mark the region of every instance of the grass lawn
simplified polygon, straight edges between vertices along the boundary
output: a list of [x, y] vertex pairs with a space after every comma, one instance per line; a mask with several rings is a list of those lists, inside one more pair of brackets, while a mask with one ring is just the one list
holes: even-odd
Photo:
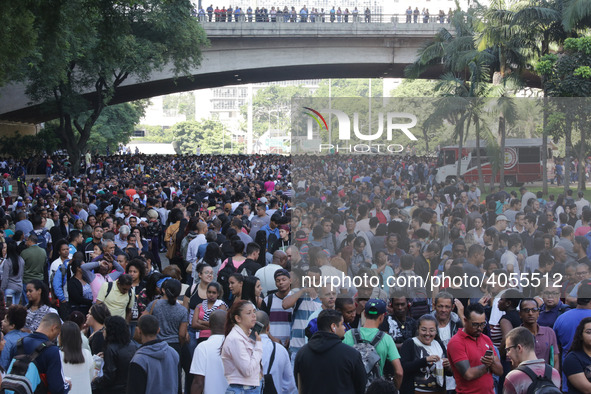
[[[563, 186], [558, 186], [550, 184], [548, 186], [548, 194], [552, 194], [557, 198], [559, 194], [563, 194], [564, 190]], [[542, 186], [540, 182], [539, 186], [536, 182], [536, 184], [528, 185], [526, 183], [525, 187], [530, 191], [536, 195], [538, 191], [542, 191]], [[588, 183], [587, 190], [584, 191], [586, 200], [591, 201], [591, 187]], [[577, 199], [577, 187], [578, 183], [572, 183], [571, 188], [573, 191], [573, 198]], [[511, 191], [516, 190], [518, 196], [522, 196], [519, 191], [519, 187], [513, 187], [504, 189], [510, 193]], [[544, 196], [545, 199], [548, 200], [548, 196]]]

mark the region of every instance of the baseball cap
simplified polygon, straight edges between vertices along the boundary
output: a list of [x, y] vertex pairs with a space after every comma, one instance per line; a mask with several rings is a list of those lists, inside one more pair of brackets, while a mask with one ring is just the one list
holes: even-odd
[[296, 241], [304, 241], [308, 240], [308, 238], [303, 230], [298, 230], [296, 233]]
[[266, 197], [262, 197], [258, 200], [262, 203], [267, 203], [267, 199]]
[[379, 315], [387, 313], [386, 304], [383, 300], [377, 299], [369, 299], [366, 304], [365, 307], [365, 313], [369, 315]]
[[501, 221], [501, 220], [508, 221], [507, 217], [504, 215], [498, 215], [496, 218], [496, 222]]
[[286, 277], [290, 278], [290, 272], [285, 269], [282, 268], [275, 271], [274, 275], [274, 279], [276, 279], [280, 276], [288, 276]]

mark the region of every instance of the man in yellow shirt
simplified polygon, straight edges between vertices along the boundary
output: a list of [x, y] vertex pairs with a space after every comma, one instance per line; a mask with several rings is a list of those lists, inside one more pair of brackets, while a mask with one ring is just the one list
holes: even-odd
[[131, 310], [135, 297], [134, 290], [131, 289], [132, 283], [132, 277], [128, 274], [123, 274], [114, 282], [105, 282], [101, 287], [97, 296], [96, 303], [105, 303], [109, 310], [112, 316], [120, 316], [124, 318], [129, 322], [131, 319]]

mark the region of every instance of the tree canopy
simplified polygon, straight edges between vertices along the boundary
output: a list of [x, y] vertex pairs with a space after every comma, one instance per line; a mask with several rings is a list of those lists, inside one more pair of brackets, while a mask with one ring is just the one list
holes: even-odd
[[59, 125], [54, 131], [69, 153], [74, 171], [78, 168], [81, 154], [86, 151], [91, 135], [91, 131], [121, 84], [132, 77], [137, 83], [147, 80], [153, 71], [168, 68], [177, 76], [189, 75], [191, 69], [199, 65], [201, 58], [200, 48], [207, 44], [204, 32], [197, 20], [191, 16], [192, 5], [189, 0], [147, 0], [140, 2], [124, 0], [107, 0], [99, 2], [87, 0], [50, 1], [40, 2], [33, 8], [35, 45], [18, 64], [18, 69], [23, 71], [19, 76], [27, 85], [27, 94], [32, 100], [56, 110], [59, 116]]

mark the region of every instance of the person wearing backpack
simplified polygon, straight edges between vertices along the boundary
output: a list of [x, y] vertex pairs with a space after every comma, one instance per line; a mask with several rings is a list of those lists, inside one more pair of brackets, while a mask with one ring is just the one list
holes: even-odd
[[131, 310], [135, 297], [134, 290], [131, 288], [132, 284], [132, 277], [128, 274], [123, 274], [114, 282], [104, 282], [97, 296], [97, 303], [104, 303], [109, 309], [112, 316], [120, 316], [129, 322], [131, 319]]
[[560, 386], [561, 378], [559, 372], [546, 363], [544, 359], [538, 359], [535, 352], [535, 339], [532, 333], [526, 327], [517, 327], [509, 332], [505, 340], [506, 346], [505, 348], [507, 357], [514, 368], [505, 378], [503, 389], [504, 394], [556, 394], [561, 393]]
[[[7, 373], [3, 378], [2, 384], [0, 388], [4, 390], [11, 389], [15, 387], [8, 384], [17, 382], [18, 378], [24, 378], [34, 385], [33, 389], [35, 393], [40, 384], [45, 387], [39, 391], [55, 394], [67, 394], [71, 388], [70, 383], [65, 381], [58, 347], [53, 343], [60, 333], [62, 324], [58, 314], [50, 313], [43, 317], [39, 326], [35, 332], [28, 336], [23, 338], [17, 342], [16, 355], [11, 364]], [[27, 355], [31, 357], [22, 357]]]
[[342, 314], [335, 310], [324, 310], [319, 315], [317, 321], [318, 331], [314, 333], [309, 342], [300, 349], [295, 358], [294, 376], [300, 393], [305, 394], [328, 393], [352, 394], [365, 393], [367, 377], [363, 361], [359, 352], [352, 347], [344, 344], [340, 339], [346, 334]]
[[297, 394], [298, 392], [293, 374], [293, 370], [288, 352], [284, 346], [270, 339], [269, 334], [269, 317], [265, 311], [256, 311], [257, 322], [263, 325], [260, 335], [263, 346], [263, 352], [262, 359], [264, 384], [261, 394]]
[[[378, 328], [383, 322], [387, 312], [386, 304], [383, 300], [375, 299], [369, 299], [366, 304], [364, 314], [366, 319], [363, 328], [348, 330], [344, 337], [343, 343], [354, 347], [361, 352], [365, 368], [368, 378], [368, 383], [379, 378], [383, 375], [383, 371], [386, 361], [391, 362], [394, 369], [394, 379], [398, 389], [402, 383], [403, 371], [398, 350], [391, 336], [387, 335]], [[374, 354], [380, 357], [377, 372], [375, 369]], [[367, 347], [368, 343], [371, 347]]]

